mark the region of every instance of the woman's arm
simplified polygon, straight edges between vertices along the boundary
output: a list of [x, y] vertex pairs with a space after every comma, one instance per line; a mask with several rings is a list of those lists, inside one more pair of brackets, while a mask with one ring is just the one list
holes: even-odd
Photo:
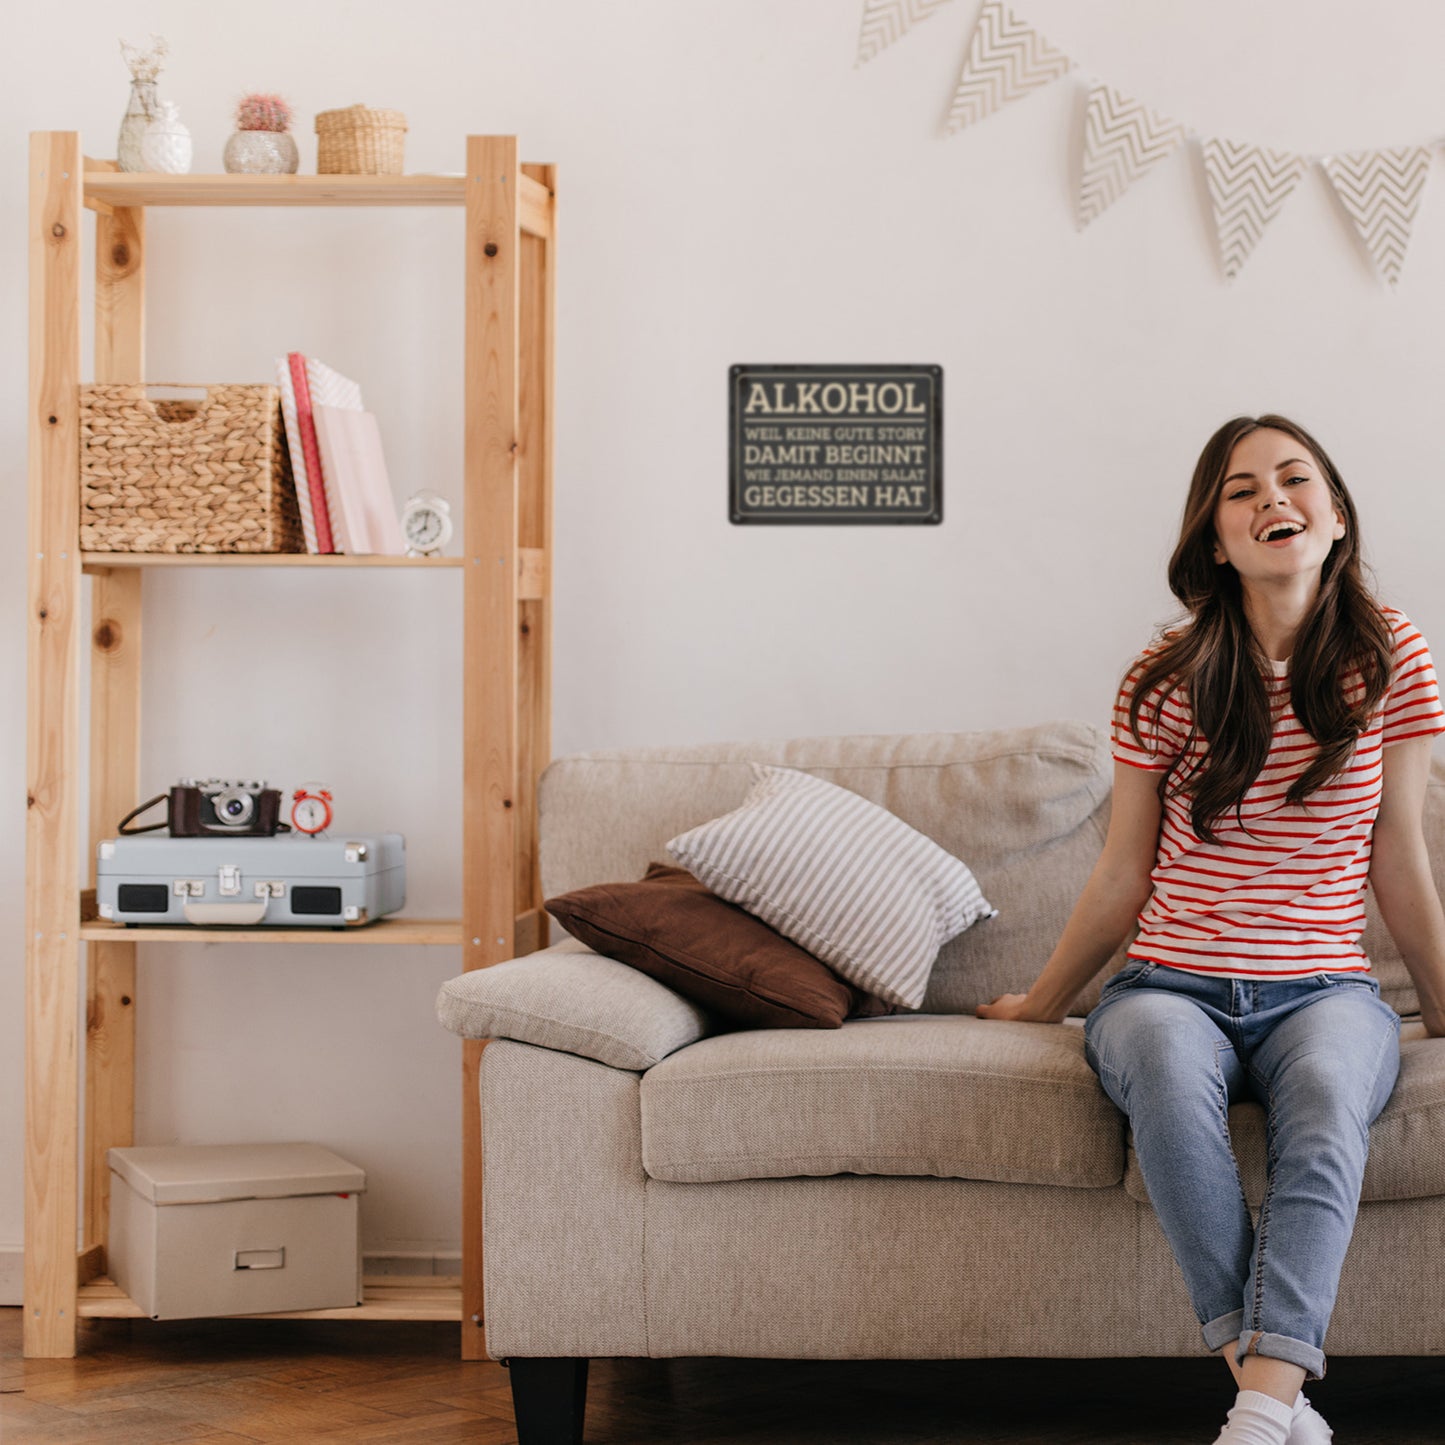
[[1157, 854], [1161, 807], [1157, 791], [1159, 775], [1116, 761], [1110, 822], [1104, 848], [1051, 957], [1027, 994], [1006, 994], [975, 1011], [980, 1018], [1059, 1022], [1065, 1017], [1074, 998], [1114, 954], [1151, 894], [1151, 876]]
[[1374, 826], [1370, 880], [1382, 918], [1401, 953], [1419, 998], [1428, 1035], [1445, 1037], [1445, 915], [1433, 880], [1423, 830], [1423, 807], [1430, 771], [1433, 737], [1419, 737], [1390, 746], [1383, 751], [1383, 790], [1379, 812]]

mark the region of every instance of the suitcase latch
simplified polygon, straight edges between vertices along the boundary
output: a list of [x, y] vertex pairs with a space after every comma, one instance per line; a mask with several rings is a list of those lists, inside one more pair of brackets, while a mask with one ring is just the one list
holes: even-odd
[[221, 865], [218, 870], [218, 889], [221, 896], [238, 896], [241, 892], [241, 868], [237, 865]]

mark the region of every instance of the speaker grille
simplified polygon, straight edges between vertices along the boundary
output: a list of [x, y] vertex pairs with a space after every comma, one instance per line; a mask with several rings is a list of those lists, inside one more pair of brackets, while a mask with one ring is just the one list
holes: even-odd
[[118, 908], [121, 913], [139, 913], [164, 914], [169, 911], [169, 888], [165, 885], [119, 884], [117, 898]]
[[298, 915], [331, 915], [340, 916], [342, 912], [342, 891], [340, 887], [309, 886], [298, 886], [291, 889], [291, 911]]

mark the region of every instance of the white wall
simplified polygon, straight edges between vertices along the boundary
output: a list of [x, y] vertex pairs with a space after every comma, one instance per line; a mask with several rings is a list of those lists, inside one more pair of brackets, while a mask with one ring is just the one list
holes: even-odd
[[[1316, 431], [1353, 485], [1382, 589], [1445, 648], [1445, 597], [1434, 556], [1445, 516], [1438, 421], [1445, 286], [1445, 210], [1438, 163], [1398, 294], [1384, 289], [1320, 174], [1313, 171], [1232, 287], [1221, 280], [1197, 151], [1180, 152], [1080, 235], [1073, 225], [1081, 72], [952, 138], [941, 127], [979, 0], [959, 0], [859, 70], [855, 0], [532, 0], [482, 5], [254, 0], [243, 9], [73, 0], [11, 17], [12, 66], [0, 103], [0, 306], [1, 488], [12, 522], [0, 539], [1, 793], [0, 932], [0, 1254], [21, 1241], [26, 131], [79, 128], [87, 153], [109, 156], [128, 87], [114, 39], [163, 32], [172, 45], [161, 87], [194, 131], [198, 170], [218, 170], [230, 102], [244, 88], [280, 89], [300, 106], [303, 169], [314, 168], [313, 112], [359, 100], [407, 112], [409, 170], [459, 170], [465, 133], [517, 132], [526, 158], [559, 163], [562, 189], [557, 351], [555, 750], [618, 745], [802, 734], [985, 728], [1066, 716], [1102, 721], [1120, 667], [1171, 608], [1162, 575], [1192, 463], [1209, 431], [1238, 411], [1282, 409]], [[319, 577], [280, 572], [159, 574], [147, 579], [143, 788], [202, 771], [332, 783], [343, 826], [397, 827], [409, 835], [412, 907], [420, 916], [458, 911], [457, 577], [409, 573]], [[444, 951], [173, 946], [141, 948], [139, 1132], [145, 1142], [315, 1136], [366, 1165], [368, 1250], [455, 1250], [459, 1232], [457, 1045], [432, 1021], [433, 994], [458, 961]], [[275, 353], [299, 347], [361, 379], [382, 423], [396, 488], [460, 492], [460, 218], [448, 213], [151, 212], [149, 227], [149, 375], [156, 380], [266, 380]], [[1412, 0], [1369, 15], [1343, 0], [1140, 7], [1125, 0], [1018, 0], [1017, 9], [1086, 68], [1201, 131], [1310, 153], [1423, 142], [1445, 129], [1438, 79], [1445, 10]], [[937, 528], [733, 528], [726, 519], [726, 374], [733, 362], [936, 362], [945, 368], [945, 522]]]

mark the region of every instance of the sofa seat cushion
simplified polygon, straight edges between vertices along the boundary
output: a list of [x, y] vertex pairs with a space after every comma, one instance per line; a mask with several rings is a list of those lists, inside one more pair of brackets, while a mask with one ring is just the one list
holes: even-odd
[[940, 1177], [1095, 1188], [1118, 1185], [1123, 1173], [1124, 1124], [1084, 1058], [1081, 1026], [982, 1021], [973, 1016], [896, 1016], [848, 1022], [835, 1032], [759, 1030], [711, 1036], [683, 1049], [646, 1071], [641, 1086], [643, 1168], [654, 1179], [684, 1183], [845, 1174]]
[[[1389, 1102], [1371, 1127], [1369, 1150], [1362, 1186], [1362, 1203], [1445, 1196], [1445, 1041], [1427, 1038], [1421, 1021], [1408, 1019], [1401, 1027], [1401, 1069]], [[1266, 1178], [1266, 1113], [1258, 1102], [1237, 1102], [1229, 1110], [1230, 1134], [1248, 1204], [1258, 1210], [1263, 1198]], [[1125, 1188], [1140, 1203], [1151, 1203], [1129, 1134]]]

